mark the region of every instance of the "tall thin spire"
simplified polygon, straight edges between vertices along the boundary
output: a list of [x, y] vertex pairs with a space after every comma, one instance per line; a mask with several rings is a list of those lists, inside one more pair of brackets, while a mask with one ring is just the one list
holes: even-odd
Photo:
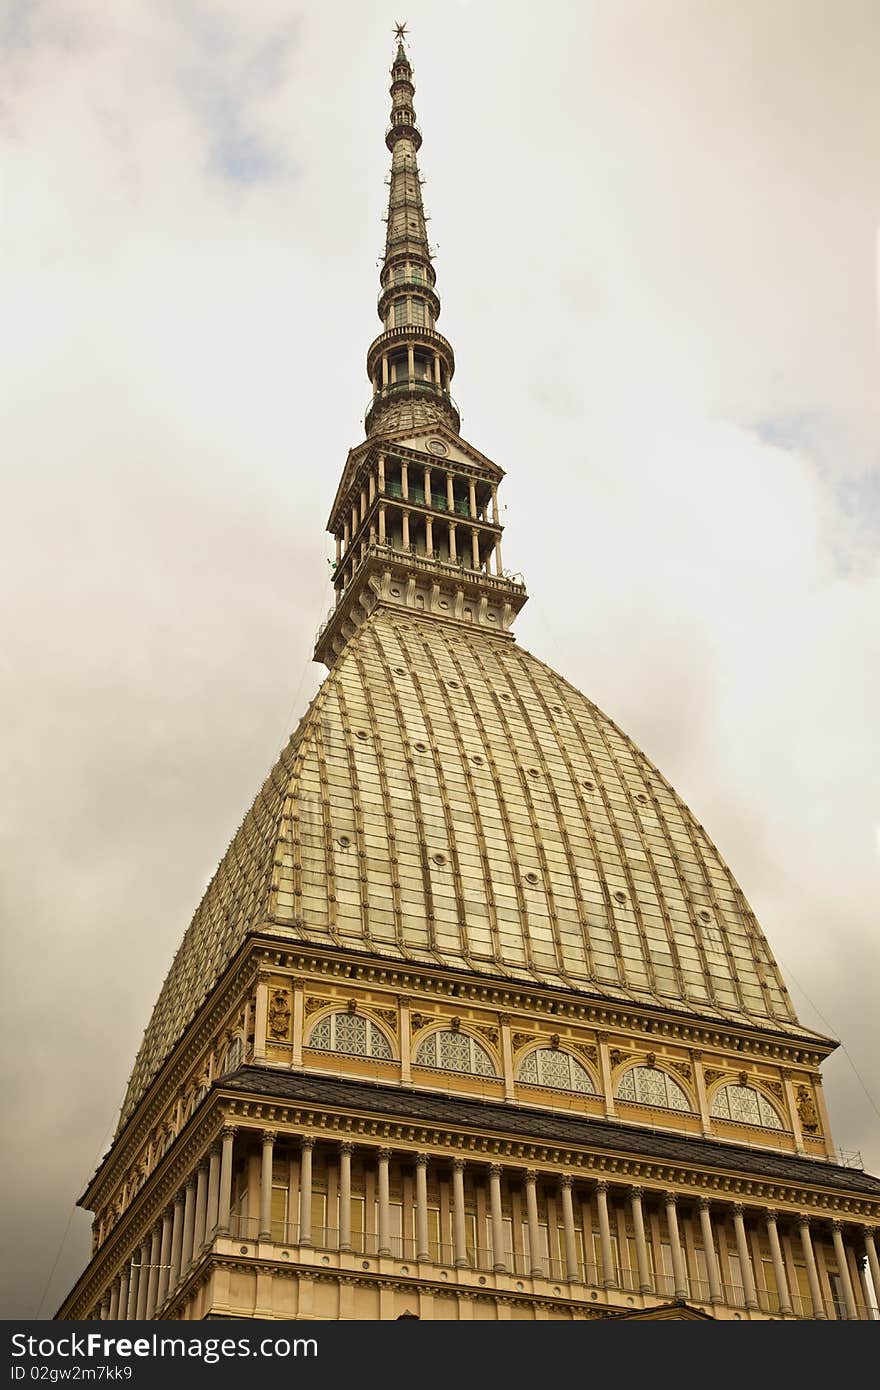
[[392, 157], [387, 217], [385, 254], [380, 277], [381, 289], [377, 308], [384, 327], [367, 352], [367, 373], [373, 387], [373, 396], [364, 424], [368, 435], [444, 420], [457, 431], [461, 420], [448, 390], [455, 366], [452, 346], [435, 328], [441, 309], [428, 241], [417, 156], [422, 140], [415, 116], [413, 72], [401, 38], [406, 26], [397, 26], [398, 48], [391, 70], [391, 117], [385, 140]]
[[527, 597], [523, 580], [502, 570], [499, 489], [504, 471], [460, 436], [460, 415], [449, 392], [455, 365], [452, 347], [435, 327], [441, 309], [426, 229], [417, 156], [423, 138], [416, 123], [412, 69], [403, 43], [404, 25], [396, 27], [397, 48], [391, 71], [391, 119], [385, 138], [392, 157], [386, 236], [378, 309], [383, 328], [369, 348], [366, 367], [374, 392], [365, 417], [365, 440], [350, 450], [327, 524], [336, 549], [333, 577], [336, 604], [317, 635], [315, 658], [331, 667], [363, 622], [379, 609], [412, 610], [424, 618], [506, 634]]

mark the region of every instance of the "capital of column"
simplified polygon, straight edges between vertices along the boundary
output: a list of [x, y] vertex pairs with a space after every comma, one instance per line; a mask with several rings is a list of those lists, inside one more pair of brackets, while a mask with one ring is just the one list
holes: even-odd
[[604, 1180], [598, 1180], [595, 1185], [595, 1189], [596, 1193], [607, 1194], [609, 1186], [608, 1182]]
[[878, 1232], [878, 1228], [872, 1226], [868, 1224], [862, 1224], [861, 1231], [864, 1238], [873, 1241]]
[[634, 1185], [629, 1188], [629, 1194], [631, 1198], [634, 1198], [640, 1201], [644, 1198], [644, 1190], [642, 1186], [638, 1185]]
[[797, 1224], [801, 1229], [805, 1228], [810, 1229], [811, 1221], [809, 1215], [805, 1213], [799, 1213], [797, 1217]]
[[703, 1195], [698, 1198], [698, 1205], [700, 1210], [711, 1210], [712, 1202], [707, 1196]]
[[673, 1191], [666, 1191], [664, 1194], [664, 1201], [666, 1205], [677, 1206], [678, 1198], [678, 1194]]
[[[764, 1210], [765, 1221], [776, 1223], [778, 1216], [778, 1212], [776, 1208], [769, 1207]], [[740, 1212], [742, 1208], [740, 1204]]]
[[457, 1156], [452, 1159], [452, 1168], [458, 1171], [463, 1171], [466, 1166], [466, 1160], [463, 1158]]
[[303, 1149], [313, 1149], [316, 1141], [314, 1136], [306, 1135], [301, 1138], [300, 1143], [300, 1147]]
[[844, 1224], [839, 1218], [831, 1219], [830, 1226], [831, 1231], [841, 1233], [844, 1228]]
[[225, 1125], [221, 1128], [220, 1135], [221, 1140], [235, 1136], [236, 1131], [236, 1127], [232, 1125]]
[[524, 1171], [524, 1180], [527, 1184], [534, 1185], [537, 1181], [537, 1171], [530, 1168]]
[[561, 1174], [559, 1180], [561, 1188], [566, 1188], [570, 1189], [573, 1185], [573, 1175], [569, 1174]]
[[502, 1176], [502, 1166], [496, 1163], [489, 1164], [488, 1171], [490, 1177], [499, 1178]]
[[185, 1182], [185, 1188], [189, 1190], [195, 1188], [197, 1180], [195, 1173], [190, 1173]]
[[429, 1155], [423, 1152], [416, 1153], [416, 1166], [426, 1168], [429, 1161]]
[[392, 1150], [388, 1147], [380, 1147], [377, 1152], [380, 1160], [390, 1161], [392, 1155]]
[[264, 1130], [262, 1133], [262, 1143], [270, 1143], [274, 1144], [276, 1141], [278, 1136], [276, 1131], [272, 1130]]
[[339, 1152], [343, 1155], [351, 1155], [354, 1151], [355, 1146], [352, 1141], [344, 1140], [339, 1143]]
[[220, 1155], [222, 1150], [222, 1146], [219, 1140], [214, 1140], [209, 1147], [208, 1152], [209, 1158], [214, 1155]]

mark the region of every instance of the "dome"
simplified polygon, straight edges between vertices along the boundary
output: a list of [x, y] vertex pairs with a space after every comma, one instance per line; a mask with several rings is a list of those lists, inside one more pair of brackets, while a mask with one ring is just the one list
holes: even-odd
[[241, 943], [252, 931], [344, 951], [582, 993], [804, 1036], [767, 943], [742, 891], [710, 839], [656, 768], [604, 713], [552, 670], [504, 635], [379, 607], [347, 644], [259, 793], [204, 896], [166, 978], [132, 1074], [121, 1123], [131, 1114], [146, 1087]]

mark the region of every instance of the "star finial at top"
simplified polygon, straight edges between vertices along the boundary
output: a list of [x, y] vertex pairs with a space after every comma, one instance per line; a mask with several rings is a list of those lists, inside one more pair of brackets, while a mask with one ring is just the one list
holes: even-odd
[[407, 34], [407, 29], [406, 22], [401, 23], [397, 23], [394, 30], [395, 36], [399, 42], [403, 42]]

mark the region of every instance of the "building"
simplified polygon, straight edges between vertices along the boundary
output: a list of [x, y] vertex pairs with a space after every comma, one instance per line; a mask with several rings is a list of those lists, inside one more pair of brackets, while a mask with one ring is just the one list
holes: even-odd
[[94, 1213], [92, 1260], [58, 1312], [61, 1318], [577, 1319], [619, 1317], [867, 1319], [879, 1285], [880, 1181], [836, 1161], [819, 1070], [836, 1043], [801, 1027], [769, 947], [742, 891], [707, 834], [653, 764], [602, 711], [514, 641], [511, 628], [527, 590], [502, 567], [498, 493], [503, 471], [462, 437], [453, 396], [454, 349], [435, 327], [441, 310], [422, 206], [411, 67], [401, 40], [392, 65], [388, 233], [378, 306], [382, 328], [367, 354], [372, 393], [363, 440], [348, 455], [327, 525], [336, 542], [336, 605], [318, 637], [316, 656], [330, 671], [228, 848], [172, 964], [136, 1060], [115, 1139], [80, 1202]]

